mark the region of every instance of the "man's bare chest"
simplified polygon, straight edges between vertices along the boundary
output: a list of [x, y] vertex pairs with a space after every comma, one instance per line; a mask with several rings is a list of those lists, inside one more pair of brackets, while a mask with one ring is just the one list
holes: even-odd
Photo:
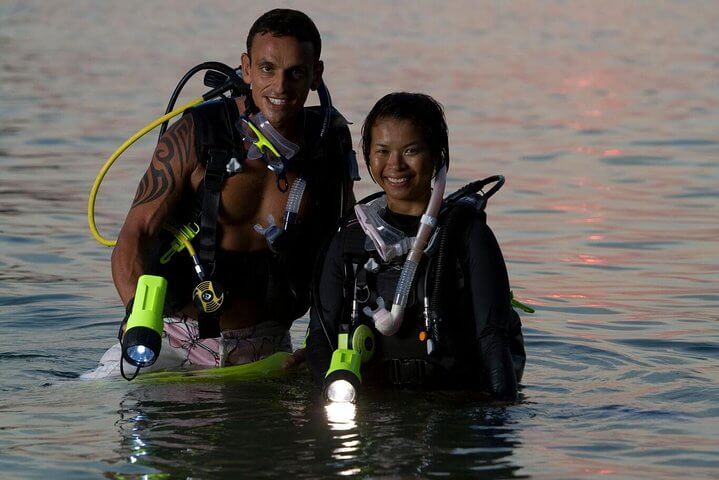
[[[225, 179], [221, 186], [220, 207], [218, 222], [225, 225], [234, 225], [241, 226], [261, 222], [271, 213], [278, 222], [282, 217], [289, 194], [289, 189], [283, 193], [278, 186], [277, 175], [267, 169], [266, 165], [259, 160], [246, 160], [243, 165], [243, 171]], [[197, 192], [204, 178], [204, 168], [200, 167], [193, 173], [192, 184], [193, 191]], [[294, 172], [287, 171], [287, 182], [290, 186], [297, 176]]]

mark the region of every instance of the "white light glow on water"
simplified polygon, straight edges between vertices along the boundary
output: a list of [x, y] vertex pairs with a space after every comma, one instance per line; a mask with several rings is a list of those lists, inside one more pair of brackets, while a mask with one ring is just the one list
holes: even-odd
[[333, 402], [326, 405], [325, 408], [328, 424], [332, 430], [342, 431], [356, 428], [355, 418], [356, 414], [356, 404], [345, 402], [339, 403]]

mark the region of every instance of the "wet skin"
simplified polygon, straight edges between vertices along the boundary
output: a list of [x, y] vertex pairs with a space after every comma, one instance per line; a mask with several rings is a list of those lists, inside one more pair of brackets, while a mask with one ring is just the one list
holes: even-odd
[[391, 117], [379, 118], [373, 125], [371, 131], [370, 156], [370, 167], [373, 178], [386, 194], [388, 206], [393, 212], [409, 215], [421, 215], [428, 204], [431, 193], [431, 183], [433, 171], [433, 163], [427, 143], [424, 141], [421, 130], [408, 120]]
[[275, 37], [268, 33], [255, 36], [249, 54], [242, 54], [242, 69], [243, 79], [252, 86], [252, 99], [270, 122], [284, 136], [294, 141], [299, 133], [297, 120], [306, 100], [310, 89], [316, 90], [320, 83], [323, 70], [323, 61], [314, 62], [314, 53], [312, 45], [308, 42], [301, 43], [292, 37]]
[[[193, 119], [188, 115], [173, 124], [159, 142], [147, 172], [141, 181], [112, 255], [112, 274], [117, 289], [124, 305], [132, 298], [138, 278], [146, 271], [146, 246], [151, 244], [167, 220], [171, 218], [183, 197], [195, 193], [204, 178], [205, 168], [196, 157]], [[299, 116], [310, 89], [317, 87], [321, 79], [322, 63], [314, 61], [312, 44], [298, 42], [294, 37], [275, 37], [265, 34], [255, 36], [250, 53], [242, 56], [243, 76], [246, 82], [251, 83], [254, 102], [277, 130], [290, 139], [296, 141], [302, 135]], [[276, 185], [276, 176], [259, 160], [245, 160], [243, 172], [226, 180], [222, 187], [218, 225], [218, 247], [228, 251], [259, 251], [268, 249], [265, 239], [252, 228], [255, 223], [267, 224], [267, 215], [272, 214], [277, 221], [282, 218], [288, 195], [279, 191]], [[262, 322], [262, 306], [256, 301], [226, 297], [221, 324], [223, 329], [242, 328]], [[299, 222], [305, 215], [307, 198], [304, 198], [299, 213]], [[183, 310], [194, 317], [195, 313], [188, 298], [188, 306]], [[288, 171], [287, 175], [290, 185], [297, 176], [296, 172]], [[240, 112], [245, 110], [244, 99], [237, 99]]]

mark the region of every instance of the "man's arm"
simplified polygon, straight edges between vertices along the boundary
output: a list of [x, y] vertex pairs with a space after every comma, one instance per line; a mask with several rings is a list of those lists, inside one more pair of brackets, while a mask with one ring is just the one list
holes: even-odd
[[131, 207], [128, 213], [112, 254], [112, 270], [113, 280], [124, 305], [128, 303], [134, 294], [138, 278], [146, 271], [146, 248], [156, 237], [161, 227], [171, 214], [178, 203], [184, 191], [190, 187], [190, 178], [198, 163], [194, 142], [194, 127], [191, 115], [186, 115], [171, 126], [159, 141], [148, 169], [141, 180]]

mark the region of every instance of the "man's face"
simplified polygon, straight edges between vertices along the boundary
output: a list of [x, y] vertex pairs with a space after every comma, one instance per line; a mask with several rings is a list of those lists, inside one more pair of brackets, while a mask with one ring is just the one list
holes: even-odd
[[299, 42], [296, 38], [287, 36], [276, 37], [269, 33], [256, 35], [252, 42], [251, 51], [242, 55], [242, 72], [245, 82], [251, 85], [253, 102], [280, 133], [290, 131], [303, 107], [310, 89], [315, 90], [319, 85], [323, 69], [322, 61], [315, 62], [313, 47], [310, 42]]

